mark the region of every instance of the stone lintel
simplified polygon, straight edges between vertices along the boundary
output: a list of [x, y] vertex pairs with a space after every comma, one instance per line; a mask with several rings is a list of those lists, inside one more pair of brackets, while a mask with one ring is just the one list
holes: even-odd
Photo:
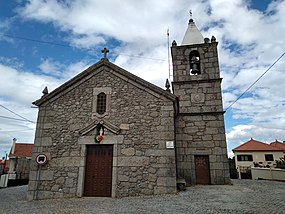
[[198, 83], [196, 84], [203, 83], [215, 82], [219, 81], [217, 82], [222, 82], [222, 79], [224, 78], [215, 78], [211, 79], [203, 79], [197, 80], [199, 79], [195, 80], [179, 81], [173, 81], [172, 84], [176, 84], [181, 85], [189, 84]]
[[190, 116], [205, 115], [220, 115], [225, 113], [225, 111], [218, 111], [216, 112], [198, 112], [184, 113], [178, 113], [178, 115], [185, 116]]

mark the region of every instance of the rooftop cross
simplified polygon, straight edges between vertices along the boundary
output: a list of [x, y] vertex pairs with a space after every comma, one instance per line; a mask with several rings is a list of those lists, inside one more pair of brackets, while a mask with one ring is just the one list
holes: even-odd
[[192, 18], [193, 13], [192, 15], [192, 10], [189, 11], [190, 16], [189, 23], [192, 23], [193, 21], [193, 16]]
[[101, 59], [105, 60], [109, 60], [107, 58], [107, 53], [110, 51], [106, 48], [105, 48], [100, 52], [104, 53], [104, 58]]

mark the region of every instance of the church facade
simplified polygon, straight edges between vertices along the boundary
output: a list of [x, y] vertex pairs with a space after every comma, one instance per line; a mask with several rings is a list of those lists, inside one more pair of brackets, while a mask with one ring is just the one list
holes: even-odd
[[178, 46], [174, 40], [171, 47], [173, 67], [172, 94], [168, 84], [166, 90], [156, 86], [136, 76], [108, 61], [105, 48], [103, 59], [50, 93], [44, 90], [42, 98], [34, 102], [39, 108], [33, 153], [35, 161], [31, 164], [30, 179], [28, 190], [28, 198], [32, 200], [52, 198], [92, 196], [107, 197], [119, 197], [177, 193], [177, 184], [193, 185], [198, 184], [226, 184], [230, 182], [229, 175], [223, 113], [220, 76], [217, 49], [217, 43], [213, 36], [211, 40], [204, 39], [191, 18], [182, 45]]

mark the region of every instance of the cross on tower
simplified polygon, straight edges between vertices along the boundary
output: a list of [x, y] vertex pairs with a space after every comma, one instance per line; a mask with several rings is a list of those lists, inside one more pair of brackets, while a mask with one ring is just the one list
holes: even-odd
[[105, 48], [100, 52], [104, 53], [104, 58], [101, 59], [105, 60], [109, 60], [107, 58], [107, 53], [110, 51], [106, 48]]

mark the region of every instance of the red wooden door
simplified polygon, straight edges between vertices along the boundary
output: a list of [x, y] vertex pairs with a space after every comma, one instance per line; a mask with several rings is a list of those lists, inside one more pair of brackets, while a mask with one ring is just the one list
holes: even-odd
[[200, 156], [195, 156], [195, 166], [196, 180], [196, 184], [210, 184], [210, 173], [209, 160], [209, 156], [205, 155], [198, 155]]
[[112, 188], [112, 174], [113, 152], [113, 145], [88, 145], [87, 148], [86, 166], [85, 171], [85, 181], [84, 194], [85, 196], [102, 197], [110, 197]]

